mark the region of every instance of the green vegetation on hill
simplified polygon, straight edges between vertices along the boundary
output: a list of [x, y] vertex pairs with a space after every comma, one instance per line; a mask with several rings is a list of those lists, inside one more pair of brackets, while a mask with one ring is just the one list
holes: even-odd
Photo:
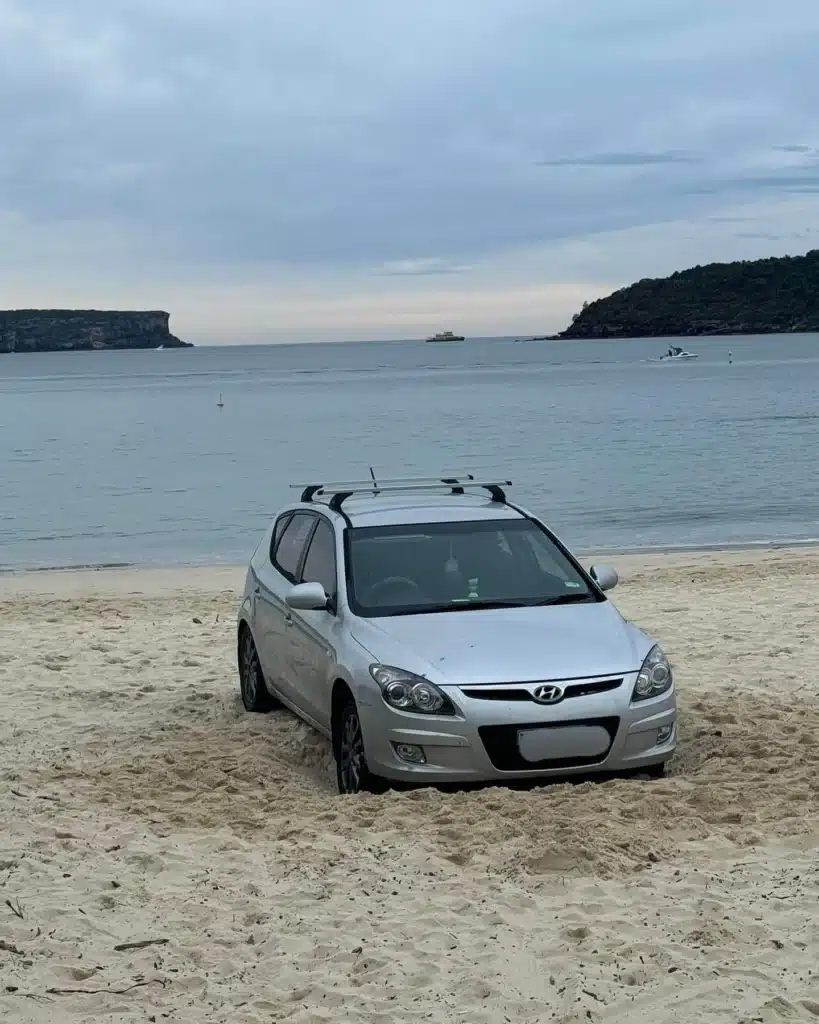
[[93, 350], [176, 348], [192, 346], [169, 332], [169, 313], [162, 311], [40, 310], [23, 310], [0, 310], [0, 353]]
[[584, 306], [568, 328], [556, 337], [570, 339], [648, 337], [775, 333], [819, 331], [819, 250], [812, 250], [805, 255], [699, 266], [658, 279], [644, 279]]

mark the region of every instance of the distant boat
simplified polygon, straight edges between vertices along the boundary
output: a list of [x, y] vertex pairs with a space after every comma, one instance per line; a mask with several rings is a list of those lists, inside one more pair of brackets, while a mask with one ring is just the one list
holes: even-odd
[[457, 335], [450, 331], [444, 331], [446, 332], [439, 333], [426, 339], [427, 342], [440, 342], [461, 341], [465, 340], [465, 337]]
[[222, 394], [220, 392], [219, 397], [219, 399], [217, 403], [217, 407], [221, 408], [224, 407], [224, 403], [222, 398]]
[[684, 361], [698, 358], [698, 354], [688, 352], [678, 347], [673, 347], [666, 353], [660, 357], [659, 361]]

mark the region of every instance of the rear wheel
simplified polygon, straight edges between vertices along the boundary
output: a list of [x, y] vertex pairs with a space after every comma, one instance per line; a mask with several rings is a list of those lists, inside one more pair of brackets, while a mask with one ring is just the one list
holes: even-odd
[[262, 713], [269, 711], [274, 705], [274, 701], [267, 690], [257, 652], [251, 631], [247, 627], [242, 630], [239, 645], [239, 665], [240, 689], [243, 705], [248, 712]]
[[351, 697], [346, 700], [341, 709], [335, 733], [334, 753], [336, 762], [338, 789], [341, 794], [353, 794], [363, 792], [383, 792], [387, 787], [386, 781], [371, 772], [367, 763], [360, 719], [355, 701]]

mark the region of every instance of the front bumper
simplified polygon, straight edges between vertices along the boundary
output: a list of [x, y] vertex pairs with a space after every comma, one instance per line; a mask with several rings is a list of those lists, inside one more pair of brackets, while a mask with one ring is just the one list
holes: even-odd
[[[677, 740], [675, 691], [632, 705], [630, 698], [637, 675], [633, 673], [615, 677], [597, 677], [589, 682], [589, 693], [551, 705], [539, 704], [521, 695], [527, 688], [518, 683], [486, 687], [446, 687], [447, 692], [458, 710], [457, 716], [432, 716], [394, 711], [378, 697], [360, 708], [368, 765], [373, 772], [390, 780], [435, 784], [546, 778], [577, 774], [626, 772], [665, 762], [673, 755]], [[422, 747], [426, 761], [422, 764], [410, 763], [397, 755], [401, 745]], [[535, 740], [537, 753], [533, 754], [530, 738]]]

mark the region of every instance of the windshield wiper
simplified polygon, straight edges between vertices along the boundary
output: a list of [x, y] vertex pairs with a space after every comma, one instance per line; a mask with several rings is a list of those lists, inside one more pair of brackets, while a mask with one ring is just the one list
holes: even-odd
[[593, 603], [597, 600], [592, 593], [574, 593], [559, 595], [538, 600], [512, 599], [480, 599], [455, 601], [444, 603], [410, 607], [389, 612], [390, 617], [446, 613], [463, 611], [552, 606], [579, 603]]
[[466, 600], [437, 604], [433, 604], [405, 609], [390, 613], [394, 615], [429, 614], [474, 610], [485, 610], [511, 608], [532, 607], [534, 602], [514, 599], [506, 600], [476, 599], [474, 600]]
[[564, 594], [554, 597], [546, 598], [540, 601], [536, 602], [537, 606], [549, 606], [578, 603], [593, 603], [596, 599], [594, 595], [590, 593], [574, 593], [572, 594]]

